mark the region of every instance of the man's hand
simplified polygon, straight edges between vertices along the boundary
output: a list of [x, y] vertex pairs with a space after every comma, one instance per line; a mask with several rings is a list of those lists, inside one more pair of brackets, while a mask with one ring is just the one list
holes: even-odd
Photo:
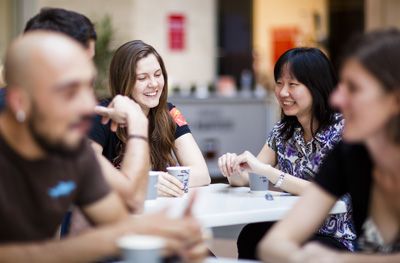
[[115, 132], [117, 129], [118, 125], [123, 126], [127, 126], [129, 134], [136, 134], [143, 135], [147, 136], [147, 130], [148, 122], [147, 118], [144, 114], [139, 105], [133, 100], [126, 96], [117, 95], [111, 102], [108, 107], [96, 106], [94, 110], [98, 114], [103, 115], [102, 123], [105, 124], [111, 120], [111, 130]]
[[166, 239], [167, 245], [163, 252], [163, 256], [169, 256], [178, 255], [189, 261], [202, 261], [209, 256], [209, 252], [204, 242], [203, 235], [200, 224], [194, 218], [191, 211], [195, 199], [193, 194], [190, 200], [187, 208], [181, 218], [171, 218], [167, 216], [167, 211], [164, 211], [153, 214], [145, 215], [133, 218], [123, 223], [124, 231], [130, 232], [134, 232], [138, 234], [143, 234], [160, 236]]

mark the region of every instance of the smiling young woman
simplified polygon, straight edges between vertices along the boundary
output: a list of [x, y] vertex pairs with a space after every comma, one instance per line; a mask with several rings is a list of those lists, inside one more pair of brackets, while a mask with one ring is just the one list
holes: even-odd
[[[344, 121], [341, 115], [335, 112], [329, 105], [329, 94], [338, 83], [328, 58], [319, 50], [315, 48], [295, 48], [284, 53], [278, 60], [274, 69], [275, 85], [275, 95], [282, 111], [282, 117], [270, 133], [266, 143], [256, 158], [249, 151], [239, 156], [229, 153], [220, 157], [219, 164], [221, 171], [228, 179], [231, 184], [236, 186], [249, 185], [248, 173], [243, 173], [241, 169], [264, 176], [278, 188], [290, 193], [298, 195], [305, 193], [327, 155], [340, 140], [344, 125]], [[313, 238], [332, 247], [345, 250], [354, 250], [355, 235], [351, 220], [351, 213], [329, 216]], [[248, 224], [240, 234], [238, 240], [238, 246], [239, 258], [256, 259], [255, 251], [257, 243], [270, 228], [272, 223]], [[351, 212], [350, 198], [345, 195], [341, 198], [346, 202], [348, 210]]]
[[[322, 166], [316, 179], [290, 213], [272, 229], [259, 245], [259, 254], [264, 262], [333, 262], [338, 263], [351, 262], [355, 263], [384, 262], [400, 262], [400, 111], [400, 30], [387, 30], [373, 32], [357, 37], [350, 42], [341, 71], [341, 82], [331, 96], [331, 103], [342, 112], [346, 120], [343, 141], [336, 146]], [[352, 199], [354, 226], [357, 232], [356, 253], [346, 253], [333, 250], [316, 243], [305, 244], [308, 238], [323, 221], [339, 196], [348, 192]]]
[[[161, 171], [159, 175], [159, 195], [168, 196], [179, 196], [183, 194], [182, 185], [177, 179], [166, 173], [166, 167], [175, 165], [190, 166], [191, 170], [189, 185], [190, 187], [206, 185], [210, 184], [210, 178], [204, 158], [190, 131], [188, 124], [175, 106], [167, 102], [168, 94], [168, 75], [162, 58], [153, 47], [139, 40], [135, 40], [126, 43], [117, 49], [113, 57], [110, 66], [110, 77], [109, 84], [112, 97], [123, 95], [129, 97], [139, 105], [149, 121], [149, 128], [148, 137], [150, 145], [150, 154], [151, 170]], [[125, 154], [129, 146], [128, 141], [131, 136], [127, 132], [126, 127], [119, 126], [116, 132], [110, 131], [109, 125], [104, 126], [101, 122], [101, 116], [97, 116], [94, 128], [89, 134], [89, 138], [93, 141], [93, 147], [98, 154], [103, 155], [118, 168], [129, 164], [130, 160], [125, 158]], [[101, 106], [107, 106], [110, 100], [101, 101]], [[177, 159], [172, 155], [173, 151]]]

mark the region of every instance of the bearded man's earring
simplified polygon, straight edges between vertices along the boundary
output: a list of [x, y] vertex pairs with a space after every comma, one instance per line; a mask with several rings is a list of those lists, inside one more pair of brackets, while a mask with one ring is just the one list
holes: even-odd
[[20, 109], [20, 111], [19, 109], [16, 113], [16, 119], [19, 123], [23, 123], [26, 119], [26, 115], [24, 111]]

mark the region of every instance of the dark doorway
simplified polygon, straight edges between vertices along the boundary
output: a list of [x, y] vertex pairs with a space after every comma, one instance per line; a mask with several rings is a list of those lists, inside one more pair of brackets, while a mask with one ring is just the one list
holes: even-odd
[[218, 75], [230, 75], [234, 77], [239, 87], [242, 70], [252, 70], [253, 61], [252, 56], [252, 40], [253, 28], [252, 24], [253, 16], [253, 0], [218, 0]]
[[353, 35], [359, 33], [364, 33], [364, 0], [329, 0], [329, 29], [330, 35], [328, 43], [328, 48], [330, 52], [330, 56], [332, 63], [337, 71], [339, 65], [338, 65], [341, 53], [344, 46]]

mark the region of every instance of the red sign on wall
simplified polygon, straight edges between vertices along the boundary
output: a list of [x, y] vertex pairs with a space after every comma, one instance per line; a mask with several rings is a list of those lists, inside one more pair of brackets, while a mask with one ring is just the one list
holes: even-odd
[[272, 30], [272, 41], [273, 55], [272, 60], [273, 58], [273, 64], [271, 65], [275, 65], [275, 64], [281, 55], [288, 50], [296, 47], [296, 41], [299, 31], [297, 27], [290, 27], [288, 28], [276, 28]]
[[173, 14], [175, 15], [170, 15], [168, 20], [169, 32], [169, 46], [170, 50], [176, 51], [180, 51], [184, 50], [185, 46], [185, 16], [183, 15]]

